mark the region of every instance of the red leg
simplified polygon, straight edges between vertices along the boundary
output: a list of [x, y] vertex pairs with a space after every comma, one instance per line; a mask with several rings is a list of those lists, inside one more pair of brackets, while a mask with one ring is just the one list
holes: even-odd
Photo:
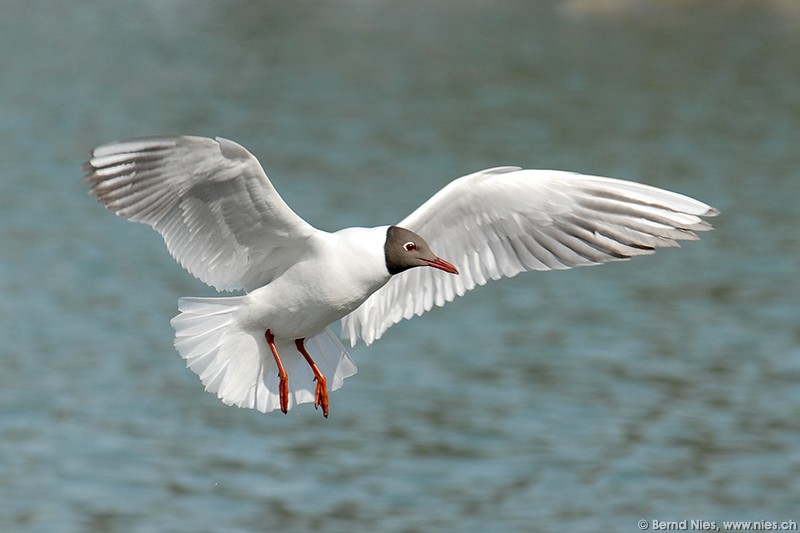
[[315, 408], [321, 405], [323, 410], [324, 417], [328, 418], [328, 396], [326, 379], [306, 350], [304, 346], [304, 339], [297, 339], [295, 343], [298, 350], [304, 357], [310, 366], [315, 376], [314, 381], [317, 382], [315, 393]]
[[272, 353], [278, 368], [278, 372], [280, 380], [279, 386], [280, 402], [281, 411], [285, 414], [288, 412], [288, 376], [277, 351], [274, 341], [274, 337], [269, 329], [267, 329], [265, 334], [267, 342]]

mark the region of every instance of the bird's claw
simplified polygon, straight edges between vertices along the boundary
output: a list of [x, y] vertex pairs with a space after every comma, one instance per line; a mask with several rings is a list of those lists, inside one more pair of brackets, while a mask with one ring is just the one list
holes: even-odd
[[315, 392], [315, 400], [314, 405], [316, 409], [322, 405], [323, 415], [326, 419], [328, 416], [328, 399], [326, 379], [321, 373], [313, 379], [317, 382]]

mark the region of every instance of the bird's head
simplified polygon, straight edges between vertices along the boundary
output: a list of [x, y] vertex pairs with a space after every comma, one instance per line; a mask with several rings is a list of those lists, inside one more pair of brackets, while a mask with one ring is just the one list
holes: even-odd
[[384, 247], [387, 270], [393, 275], [414, 267], [425, 266], [433, 267], [448, 273], [455, 274], [459, 273], [454, 265], [434, 254], [425, 240], [417, 234], [407, 229], [396, 226], [389, 226]]

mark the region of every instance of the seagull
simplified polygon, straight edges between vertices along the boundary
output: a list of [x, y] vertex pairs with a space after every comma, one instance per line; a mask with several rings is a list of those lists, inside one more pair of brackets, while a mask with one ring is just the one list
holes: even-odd
[[219, 291], [244, 291], [242, 295], [213, 298], [179, 298], [179, 314], [171, 320], [177, 351], [207, 389], [226, 404], [266, 412], [312, 402], [328, 418], [330, 394], [358, 370], [331, 326], [341, 320], [341, 334], [353, 347], [359, 338], [369, 346], [394, 324], [444, 304], [487, 281], [531, 271], [567, 269], [651, 254], [658, 248], [679, 246], [678, 241], [699, 239], [697, 233], [714, 228], [702, 218], [717, 215], [719, 211], [690, 197], [634, 182], [556, 170], [527, 170], [517, 167], [494, 167], [453, 180], [396, 225], [346, 228], [335, 232], [320, 231], [296, 214], [281, 198], [254, 155], [232, 140], [191, 136], [141, 138], [104, 144], [91, 151], [84, 167], [90, 194], [122, 218], [149, 225], [161, 234], [171, 255], [192, 275]]

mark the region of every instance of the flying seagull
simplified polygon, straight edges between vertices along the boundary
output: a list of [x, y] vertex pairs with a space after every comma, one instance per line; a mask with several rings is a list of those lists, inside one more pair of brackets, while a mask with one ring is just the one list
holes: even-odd
[[497, 167], [467, 175], [449, 183], [399, 223], [369, 228], [353, 227], [331, 233], [314, 228], [285, 204], [255, 157], [238, 143], [221, 138], [183, 136], [142, 138], [95, 147], [84, 167], [91, 194], [122, 218], [152, 226], [162, 236], [170, 253], [192, 275], [220, 291], [244, 290], [244, 295], [215, 298], [180, 298], [178, 315], [172, 319], [176, 349], [207, 389], [227, 404], [269, 412], [279, 407], [284, 414], [294, 405], [312, 401], [328, 417], [329, 397], [357, 368], [330, 326], [341, 319], [343, 335], [353, 346], [360, 337], [368, 346], [395, 323], [444, 304], [491, 279], [511, 277], [523, 271], [561, 269], [598, 264], [653, 253], [656, 248], [678, 246], [678, 240], [697, 240], [697, 232], [713, 229], [704, 219], [719, 212], [693, 198], [634, 182], [562, 171]]

